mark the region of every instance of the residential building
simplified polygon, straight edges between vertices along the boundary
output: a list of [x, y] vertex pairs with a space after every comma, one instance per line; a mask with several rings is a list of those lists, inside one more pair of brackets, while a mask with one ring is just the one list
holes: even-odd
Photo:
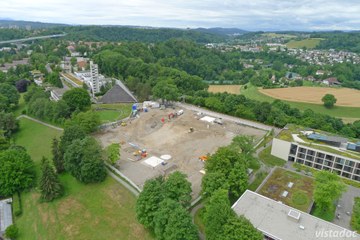
[[314, 133], [313, 131], [303, 131], [300, 133], [295, 131], [290, 133], [289, 130], [284, 129], [277, 137], [273, 139], [271, 154], [283, 160], [297, 163], [319, 170], [327, 170], [336, 173], [341, 177], [360, 182], [360, 154], [356, 151], [360, 148], [357, 144], [349, 142], [345, 138], [333, 136], [327, 136], [323, 134]]
[[322, 82], [322, 83], [327, 85], [330, 86], [337, 86], [342, 84], [336, 79], [338, 78], [332, 77], [330, 78], [324, 79]]
[[90, 65], [91, 81], [91, 87], [93, 94], [100, 92], [99, 76], [98, 69], [98, 65], [93, 63], [93, 61], [90, 61]]
[[236, 201], [232, 208], [237, 215], [242, 215], [248, 219], [253, 225], [256, 228], [264, 234], [264, 239], [271, 240], [306, 240], [329, 239], [338, 240], [355, 239], [359, 239], [360, 236], [354, 232], [318, 218], [307, 213], [298, 210], [249, 190], [246, 190], [244, 194]]

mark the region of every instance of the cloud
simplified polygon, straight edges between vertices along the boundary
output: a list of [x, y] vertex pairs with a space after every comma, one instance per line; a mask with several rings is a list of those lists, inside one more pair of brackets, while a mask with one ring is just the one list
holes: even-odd
[[75, 1], [65, 0], [14, 0], [3, 2], [0, 11], [0, 16], [23, 20], [33, 20], [47, 22], [56, 22], [72, 24], [99, 24], [132, 25], [167, 27], [237, 27], [252, 30], [327, 30], [331, 29], [348, 30], [358, 29], [360, 19], [360, 1], [354, 0], [289, 0], [285, 1], [281, 0], [205, 0], [159, 0], [155, 1], [141, 0], [79, 0]]

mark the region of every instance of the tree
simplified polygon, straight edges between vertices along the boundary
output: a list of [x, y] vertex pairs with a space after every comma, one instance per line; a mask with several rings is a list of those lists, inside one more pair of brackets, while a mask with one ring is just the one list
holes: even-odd
[[326, 94], [322, 99], [322, 103], [323, 102], [325, 107], [328, 108], [333, 108], [334, 104], [338, 101], [337, 100], [334, 95], [330, 94]]
[[202, 194], [207, 197], [212, 195], [216, 190], [221, 189], [227, 189], [229, 188], [225, 174], [221, 172], [215, 171], [217, 172], [210, 172], [206, 173], [202, 179]]
[[0, 111], [0, 129], [6, 137], [10, 137], [11, 135], [12, 134], [18, 130], [19, 126], [19, 124], [15, 117], [13, 113], [6, 113], [2, 111], [1, 113]]
[[168, 101], [177, 101], [180, 95], [179, 91], [176, 85], [170, 80], [161, 80], [163, 81], [158, 81], [156, 85], [153, 88], [153, 96], [158, 99], [162, 99], [163, 102]]
[[64, 93], [63, 98], [63, 99], [67, 104], [72, 112], [76, 110], [77, 109], [81, 111], [85, 110], [89, 108], [91, 104], [90, 96], [86, 90], [82, 88], [74, 88]]
[[75, 124], [76, 125], [83, 129], [85, 132], [86, 133], [91, 133], [96, 131], [101, 122], [100, 119], [99, 114], [93, 111], [88, 111], [86, 112], [81, 112], [73, 116], [72, 120], [67, 123], [69, 125]]
[[60, 139], [59, 148], [61, 156], [61, 159], [63, 159], [63, 156], [68, 146], [70, 146], [72, 142], [78, 139], [82, 139], [86, 137], [86, 134], [83, 129], [75, 125], [70, 125], [72, 126], [65, 126], [63, 134]]
[[19, 93], [23, 93], [27, 91], [28, 86], [30, 85], [30, 81], [23, 79], [16, 82], [16, 88]]
[[231, 198], [232, 199], [236, 199], [242, 195], [248, 187], [248, 176], [247, 171], [246, 164], [240, 162], [236, 162], [230, 172], [228, 177], [229, 191]]
[[102, 182], [106, 176], [106, 172], [103, 159], [103, 154], [100, 146], [94, 138], [90, 137], [86, 137], [83, 139], [78, 139], [73, 141], [67, 148], [64, 155], [64, 166], [67, 171], [80, 181], [84, 183]]
[[15, 240], [19, 235], [19, 230], [17, 226], [13, 224], [13, 225], [8, 226], [5, 231], [5, 237], [11, 239], [11, 240]]
[[76, 57], [72, 57], [70, 60], [70, 62], [73, 67], [77, 64], [77, 60]]
[[216, 191], [205, 205], [205, 210], [204, 219], [205, 227], [206, 239], [211, 240], [217, 240], [223, 233], [223, 226], [227, 223], [229, 218], [234, 216], [234, 212], [232, 210], [230, 206], [230, 202], [228, 198], [228, 194], [227, 190], [220, 189]]
[[45, 81], [56, 87], [61, 88], [63, 88], [63, 85], [61, 80], [59, 76], [59, 73], [54, 71], [54, 72], [51, 73], [46, 76]]
[[147, 228], [154, 229], [155, 225], [154, 217], [160, 206], [159, 203], [164, 200], [163, 189], [162, 185], [164, 181], [162, 177], [158, 177], [158, 178], [147, 180], [144, 185], [143, 190], [140, 194], [137, 200], [136, 205], [136, 214], [138, 221], [142, 224]]
[[181, 207], [178, 204], [178, 207], [175, 207], [168, 216], [168, 221], [163, 235], [165, 240], [178, 240], [182, 239], [191, 240], [197, 240], [198, 238], [198, 233], [197, 229], [193, 223], [190, 215], [185, 208]]
[[175, 200], [175, 201], [180, 203], [183, 207], [185, 207], [189, 206], [191, 199], [191, 186], [190, 182], [186, 179], [186, 175], [178, 171], [175, 172], [171, 174], [170, 174], [165, 183], [165, 197]]
[[322, 170], [324, 171], [315, 172], [315, 179], [314, 200], [317, 208], [318, 208], [323, 212], [327, 211], [330, 207], [331, 210], [334, 201], [338, 199], [346, 189], [346, 185], [342, 182], [340, 178], [337, 174]]
[[238, 216], [234, 216], [229, 218], [227, 223], [223, 226], [223, 233], [222, 237], [218, 238], [221, 240], [235, 240], [244, 239], [259, 240], [263, 240], [264, 238], [263, 234], [254, 227], [249, 220], [242, 216], [236, 217]]
[[18, 103], [20, 96], [17, 90], [14, 86], [4, 83], [0, 83], [0, 94], [6, 97], [7, 99], [7, 104], [10, 105], [12, 104], [16, 106], [18, 105]]
[[51, 201], [63, 195], [63, 188], [59, 181], [58, 177], [49, 162], [46, 158], [43, 158], [42, 161], [42, 167], [41, 165], [42, 174], [40, 179], [39, 186], [41, 194], [41, 199], [45, 201]]
[[252, 155], [254, 152], [254, 137], [250, 136], [242, 135], [237, 135], [232, 141], [232, 146], [238, 149], [243, 153], [248, 155]]
[[33, 185], [35, 176], [34, 164], [30, 156], [26, 152], [26, 151], [20, 148], [16, 149], [15, 148], [11, 148], [0, 153], [0, 195], [5, 196], [9, 196], [15, 193], [29, 188]]
[[60, 174], [61, 173], [65, 170], [64, 167], [64, 162], [62, 158], [62, 154], [59, 146], [59, 142], [57, 138], [53, 138], [52, 145], [52, 151], [53, 159], [53, 163], [56, 169], [56, 172]]
[[113, 143], [106, 148], [107, 160], [111, 165], [115, 165], [116, 161], [118, 161], [120, 158], [120, 144], [116, 143]]

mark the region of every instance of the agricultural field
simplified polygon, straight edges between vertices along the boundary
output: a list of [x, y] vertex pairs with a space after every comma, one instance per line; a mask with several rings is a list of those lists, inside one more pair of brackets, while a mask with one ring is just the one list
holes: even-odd
[[232, 94], [240, 94], [241, 86], [242, 85], [210, 85], [208, 89], [209, 92], [214, 93], [222, 93], [226, 92]]
[[[311, 109], [315, 112], [328, 115], [333, 117], [344, 118], [349, 121], [354, 121], [360, 119], [360, 107], [349, 107], [339, 106], [335, 105], [332, 109], [325, 108], [322, 104], [318, 104], [301, 102], [288, 101], [284, 100], [284, 102], [288, 103], [292, 107], [298, 108], [299, 110], [303, 111], [307, 109]], [[241, 88], [241, 94], [248, 98], [260, 101], [270, 102], [271, 103], [276, 99], [271, 97], [260, 92], [263, 89], [258, 89], [256, 86], [248, 85], [247, 89]], [[318, 88], [313, 87], [317, 90]]]
[[[135, 215], [135, 197], [119, 183], [109, 177], [102, 183], [98, 184], [90, 184], [86, 185], [79, 182], [74, 178], [67, 174], [60, 175], [60, 180], [65, 187], [65, 196], [50, 203], [39, 203], [39, 193], [36, 188], [21, 194], [23, 212], [21, 216], [15, 218], [15, 222], [21, 231], [18, 240], [31, 240], [52, 239], [56, 240], [77, 239], [154, 239], [144, 227], [137, 222]], [[61, 132], [32, 121], [27, 119], [20, 119], [20, 130], [16, 136], [16, 143], [25, 147], [36, 163], [37, 172], [40, 172], [39, 165], [42, 156], [51, 157], [51, 140], [55, 137], [59, 137]]]
[[352, 107], [360, 107], [360, 91], [358, 90], [347, 88], [339, 88], [317, 87], [292, 87], [290, 88], [263, 89], [259, 90], [262, 93], [273, 98], [289, 101], [296, 102], [301, 102], [317, 104], [323, 104], [321, 100], [325, 94], [333, 94], [337, 100], [335, 105], [339, 106]]
[[[295, 208], [305, 212], [309, 212], [313, 197], [314, 181], [312, 178], [300, 175], [300, 174], [283, 169], [279, 168], [276, 168], [266, 182], [259, 191], [259, 194], [263, 195], [277, 201], [281, 201], [287, 205]], [[288, 195], [284, 198], [282, 195], [284, 191], [288, 191]], [[292, 181], [293, 185], [291, 188], [287, 185]]]
[[113, 122], [127, 117], [130, 115], [131, 111], [132, 104], [93, 104], [92, 107], [99, 115], [101, 122], [104, 123]]
[[299, 40], [299, 41], [293, 40], [289, 41], [286, 45], [288, 48], [301, 48], [306, 47], [307, 49], [311, 49], [315, 48], [319, 44], [322, 39], [320, 38], [308, 38], [310, 39]]

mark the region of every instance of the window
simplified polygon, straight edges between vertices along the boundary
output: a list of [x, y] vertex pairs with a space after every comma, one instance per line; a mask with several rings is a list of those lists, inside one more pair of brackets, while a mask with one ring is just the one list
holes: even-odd
[[342, 175], [343, 177], [350, 178], [350, 174], [345, 172], [343, 172]]

